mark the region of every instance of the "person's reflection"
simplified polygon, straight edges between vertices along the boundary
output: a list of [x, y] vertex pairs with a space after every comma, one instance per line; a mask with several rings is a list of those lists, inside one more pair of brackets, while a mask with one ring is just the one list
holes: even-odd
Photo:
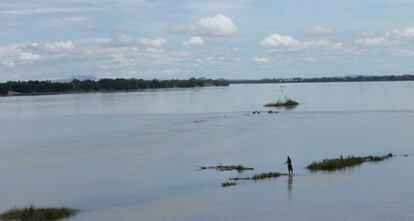
[[293, 175], [289, 174], [291, 175], [288, 175], [288, 189], [289, 195], [291, 195], [293, 187]]

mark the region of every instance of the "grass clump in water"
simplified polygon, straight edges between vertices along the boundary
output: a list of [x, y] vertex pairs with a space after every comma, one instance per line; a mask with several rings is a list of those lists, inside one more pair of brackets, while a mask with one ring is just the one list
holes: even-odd
[[254, 168], [248, 167], [246, 167], [242, 165], [231, 165], [227, 166], [223, 165], [220, 165], [216, 166], [202, 166], [198, 167], [202, 170], [209, 169], [214, 169], [220, 171], [231, 171], [235, 170], [236, 171], [241, 172], [245, 170], [254, 170]]
[[268, 103], [263, 106], [268, 107], [286, 107], [288, 108], [295, 107], [300, 104], [298, 102], [293, 100], [289, 98], [285, 98], [285, 100], [278, 100], [277, 102], [269, 103]]
[[223, 184], [222, 182], [222, 187], [227, 187], [234, 186], [237, 184], [234, 182], [224, 182]]
[[260, 180], [274, 178], [285, 175], [287, 175], [287, 174], [276, 172], [270, 172], [266, 173], [256, 174], [250, 178], [253, 180]]
[[238, 177], [228, 179], [231, 181], [248, 180], [261, 180], [273, 178], [276, 178], [280, 176], [284, 176], [289, 175], [285, 173], [273, 172], [266, 172], [268, 173], [264, 173], [256, 174], [251, 177]]
[[312, 171], [322, 170], [327, 171], [332, 171], [351, 167], [359, 165], [365, 162], [377, 162], [385, 160], [390, 158], [394, 156], [393, 155], [392, 153], [382, 156], [371, 156], [373, 155], [363, 157], [349, 156], [345, 158], [341, 156], [340, 158], [329, 159], [325, 159], [319, 162], [314, 162], [306, 167], [308, 169]]
[[58, 220], [76, 215], [80, 211], [76, 210], [67, 208], [36, 208], [32, 206], [24, 208], [17, 208], [11, 209], [1, 214], [0, 215], [0, 220], [9, 221], [13, 220], [14, 221], [53, 221]]

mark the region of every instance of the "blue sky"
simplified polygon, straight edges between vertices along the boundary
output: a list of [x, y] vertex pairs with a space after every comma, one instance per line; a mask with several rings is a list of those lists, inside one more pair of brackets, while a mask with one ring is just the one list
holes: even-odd
[[414, 73], [414, 2], [406, 0], [381, 1], [367, 0], [263, 0], [259, 1], [243, 0], [200, 1], [102, 0], [1, 0], [0, 5], [0, 81], [38, 79], [63, 79], [75, 76], [88, 75], [97, 77], [156, 78], [164, 79], [197, 77], [243, 79], [357, 75], [373, 75]]

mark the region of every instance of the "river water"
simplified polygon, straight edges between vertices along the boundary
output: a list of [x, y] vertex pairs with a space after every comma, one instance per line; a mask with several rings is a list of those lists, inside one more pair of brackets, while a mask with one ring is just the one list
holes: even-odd
[[[209, 88], [154, 90], [135, 92], [71, 94], [44, 96], [0, 97], [0, 211], [20, 206], [65, 206], [83, 210], [69, 221], [133, 220], [414, 220], [414, 177], [410, 174], [414, 166], [414, 82], [368, 82], [362, 83], [264, 84], [245, 84]], [[385, 154], [390, 152], [399, 155], [381, 163], [368, 163], [345, 171], [311, 173], [304, 168], [313, 161], [350, 154], [358, 155]], [[232, 177], [271, 171], [287, 172], [284, 163], [287, 155], [291, 156], [296, 176], [256, 182], [242, 180], [234, 187], [222, 188], [221, 183]], [[255, 110], [267, 111], [262, 105], [288, 96], [301, 104], [293, 110], [281, 110], [276, 114], [251, 114]], [[239, 175], [235, 172], [198, 171], [197, 166], [210, 166], [220, 164], [242, 164], [256, 169]], [[407, 153], [408, 157], [399, 156]]]

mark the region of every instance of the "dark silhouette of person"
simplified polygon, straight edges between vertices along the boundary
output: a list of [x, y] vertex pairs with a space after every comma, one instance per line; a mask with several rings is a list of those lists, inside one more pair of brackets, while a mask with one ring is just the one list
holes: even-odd
[[293, 174], [293, 170], [292, 161], [290, 157], [288, 155], [287, 157], [287, 161], [284, 163], [287, 164], [288, 168], [288, 171], [289, 175]]

